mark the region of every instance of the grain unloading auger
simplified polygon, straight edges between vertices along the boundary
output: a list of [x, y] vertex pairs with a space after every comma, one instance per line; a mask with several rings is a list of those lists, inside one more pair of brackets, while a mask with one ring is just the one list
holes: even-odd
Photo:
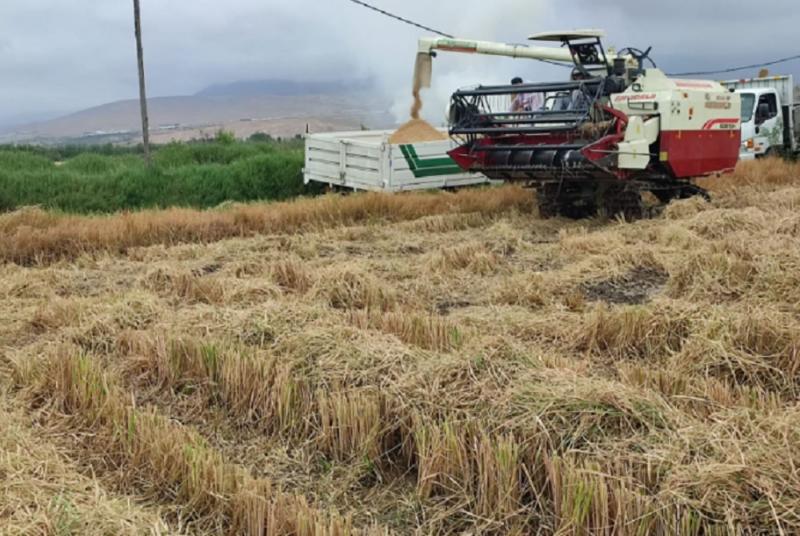
[[536, 187], [542, 216], [586, 217], [602, 211], [609, 215], [623, 214], [630, 219], [640, 217], [646, 212], [641, 193], [650, 192], [661, 202], [708, 193], [691, 182], [694, 178], [733, 171], [738, 161], [740, 142], [740, 97], [716, 82], [671, 79], [654, 66], [647, 68], [650, 53], [628, 48], [616, 53], [604, 50], [601, 31], [579, 31], [536, 35], [530, 39], [562, 43], [562, 48], [530, 47], [450, 39], [421, 39], [414, 83], [425, 86], [430, 82], [430, 60], [436, 50], [485, 54], [573, 63], [570, 81], [502, 86], [484, 86], [455, 92], [450, 107], [450, 132], [460, 146], [449, 154], [465, 170], [482, 173], [492, 179], [526, 182]]

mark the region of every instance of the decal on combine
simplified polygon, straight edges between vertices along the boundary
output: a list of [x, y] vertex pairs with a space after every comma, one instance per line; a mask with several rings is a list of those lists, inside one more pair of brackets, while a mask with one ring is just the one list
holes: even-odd
[[621, 102], [626, 101], [630, 102], [655, 100], [658, 96], [654, 93], [649, 94], [644, 94], [630, 95], [624, 94], [616, 97], [614, 102]]
[[676, 81], [676, 86], [680, 88], [710, 89], [715, 87], [714, 85], [708, 82], [696, 81]]
[[400, 145], [401, 151], [415, 178], [422, 178], [446, 175], [455, 175], [464, 172], [449, 156], [440, 157], [440, 156], [422, 158], [418, 156], [413, 145]]
[[730, 118], [726, 119], [715, 119], [707, 121], [703, 126], [703, 130], [712, 130], [716, 128], [723, 130], [734, 130], [738, 128], [740, 120], [735, 118]]

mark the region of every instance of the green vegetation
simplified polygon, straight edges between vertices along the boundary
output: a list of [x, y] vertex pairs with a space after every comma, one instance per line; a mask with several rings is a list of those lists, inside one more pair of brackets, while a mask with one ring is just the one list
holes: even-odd
[[175, 206], [207, 208], [229, 201], [278, 200], [318, 193], [316, 187], [306, 187], [302, 180], [303, 152], [300, 140], [279, 141], [263, 136], [244, 142], [236, 141], [232, 136], [222, 133], [211, 141], [171, 144], [155, 148], [152, 167], [148, 170], [141, 157], [141, 147], [121, 147], [111, 146], [46, 148], [30, 146], [0, 147], [0, 210], [11, 210], [18, 207], [36, 205], [46, 208], [81, 213], [104, 212]]

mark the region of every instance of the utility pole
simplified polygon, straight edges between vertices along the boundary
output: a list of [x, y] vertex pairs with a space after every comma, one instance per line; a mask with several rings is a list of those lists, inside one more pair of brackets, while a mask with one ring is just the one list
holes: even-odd
[[139, 0], [133, 0], [136, 43], [137, 47], [138, 69], [139, 88], [144, 154], [145, 161], [148, 167], [151, 165], [149, 135], [149, 121], [148, 116], [143, 52], [140, 10], [140, 4]]

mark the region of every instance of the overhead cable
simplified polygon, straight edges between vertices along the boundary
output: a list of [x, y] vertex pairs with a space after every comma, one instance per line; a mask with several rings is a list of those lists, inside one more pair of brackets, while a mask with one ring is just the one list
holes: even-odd
[[[767, 67], [793, 61], [800, 60], [800, 54], [783, 58], [749, 65], [726, 68], [717, 70], [670, 73], [667, 76], [696, 76], [715, 75], [731, 73], [746, 70]], [[361, 0], [347, 0], [353, 3], [361, 6], [395, 20], [440, 36], [455, 39], [453, 35], [435, 29], [425, 25], [387, 11], [370, 4]], [[548, 60], [540, 59], [536, 61], [564, 67], [569, 65]]]
[[437, 30], [413, 21], [389, 12], [360, 0], [348, 0], [351, 2], [401, 22], [447, 38], [454, 38], [454, 36]]
[[747, 70], [766, 67], [786, 63], [791, 61], [800, 60], [800, 54], [767, 62], [735, 67], [718, 70], [677, 73], [672, 73], [668, 76], [693, 76], [712, 75], [732, 73], [738, 71]]

